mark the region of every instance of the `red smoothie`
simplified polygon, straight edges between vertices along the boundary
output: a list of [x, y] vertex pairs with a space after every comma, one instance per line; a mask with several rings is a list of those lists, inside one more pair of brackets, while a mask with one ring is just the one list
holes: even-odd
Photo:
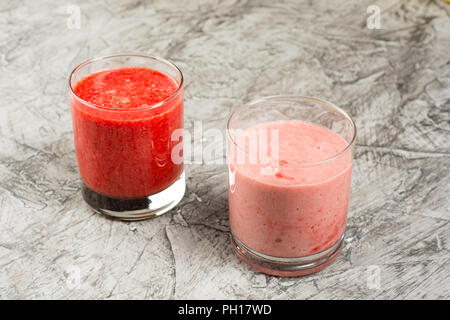
[[[234, 236], [249, 248], [263, 254], [276, 257], [289, 258], [308, 256], [328, 249], [340, 240], [345, 229], [350, 189], [350, 181], [352, 164], [350, 152], [319, 165], [307, 165], [331, 158], [345, 149], [348, 144], [343, 138], [324, 127], [311, 123], [291, 120], [259, 124], [251, 127], [242, 134], [248, 134], [252, 130], [256, 131], [260, 146], [266, 143], [266, 149], [271, 150], [271, 140], [261, 135], [262, 130], [278, 130], [279, 140], [279, 163], [273, 170], [267, 170], [266, 165], [246, 163], [236, 164], [236, 158], [231, 159], [230, 176], [229, 201], [230, 209], [230, 225]], [[248, 154], [248, 148], [244, 147]]]
[[76, 96], [71, 98], [75, 145], [80, 174], [86, 187], [96, 192], [113, 198], [128, 199], [144, 197], [158, 192], [168, 187], [179, 177], [183, 170], [183, 164], [175, 164], [171, 158], [171, 150], [181, 141], [172, 141], [171, 137], [174, 130], [183, 128], [183, 96], [182, 89], [174, 79], [158, 71], [140, 67], [123, 67], [94, 73], [82, 79], [74, 85], [73, 90]]

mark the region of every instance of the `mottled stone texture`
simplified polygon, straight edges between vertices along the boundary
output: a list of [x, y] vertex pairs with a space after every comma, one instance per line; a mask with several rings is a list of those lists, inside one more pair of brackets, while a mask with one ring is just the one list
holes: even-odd
[[[0, 299], [29, 298], [174, 299], [181, 298], [317, 299], [322, 298], [428, 298], [450, 299], [450, 224], [450, 4], [440, 0], [284, 1], [164, 1], [14, 1], [0, 0]], [[321, 97], [340, 105], [353, 116], [359, 129], [356, 147], [346, 245], [336, 262], [320, 273], [302, 278], [276, 278], [252, 271], [234, 256], [229, 241], [226, 169], [223, 165], [187, 165], [188, 187], [184, 200], [175, 210], [154, 220], [129, 223], [112, 220], [91, 211], [82, 201], [73, 143], [71, 119], [67, 96], [68, 74], [83, 59], [119, 51], [149, 52], [171, 59], [181, 68], [185, 76], [185, 123], [188, 128], [200, 119], [205, 127], [224, 128], [232, 109], [254, 98], [272, 94], [297, 93]], [[367, 7], [373, 3], [381, 8], [381, 30], [366, 29]], [[68, 7], [78, 2], [81, 14], [80, 29], [68, 29]]]

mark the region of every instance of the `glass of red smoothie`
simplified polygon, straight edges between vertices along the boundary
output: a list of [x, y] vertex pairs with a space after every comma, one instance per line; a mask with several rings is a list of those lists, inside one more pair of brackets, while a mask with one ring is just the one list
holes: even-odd
[[356, 125], [345, 111], [330, 103], [316, 98], [293, 95], [267, 97], [246, 104], [235, 110], [228, 121], [229, 201], [229, 213], [232, 245], [238, 256], [253, 268], [268, 274], [280, 276], [297, 276], [309, 274], [319, 271], [334, 261], [342, 246], [345, 231], [350, 189], [353, 147], [356, 136]]
[[69, 86], [70, 103], [72, 113], [75, 147], [82, 184], [82, 194], [85, 201], [98, 212], [126, 220], [139, 220], [159, 215], [173, 208], [183, 197], [185, 189], [182, 148], [183, 112], [183, 74], [173, 63], [161, 58], [145, 54], [133, 54], [125, 53], [90, 59], [77, 66], [70, 75]]

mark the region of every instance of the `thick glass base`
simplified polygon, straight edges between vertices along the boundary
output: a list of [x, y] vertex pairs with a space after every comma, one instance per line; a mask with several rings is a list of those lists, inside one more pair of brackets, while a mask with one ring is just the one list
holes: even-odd
[[283, 258], [271, 256], [256, 252], [245, 245], [231, 233], [231, 239], [232, 247], [241, 260], [248, 264], [251, 267], [266, 274], [284, 277], [291, 277], [302, 276], [318, 272], [333, 262], [341, 250], [345, 234], [341, 238], [340, 240], [331, 247], [321, 252], [308, 256], [293, 258]]
[[179, 178], [169, 187], [155, 194], [146, 197], [134, 199], [121, 199], [109, 197], [89, 189], [83, 183], [82, 190], [82, 195], [84, 199], [95, 211], [112, 217], [130, 221], [149, 219], [150, 218], [161, 215], [174, 207], [180, 202], [184, 195], [185, 191], [185, 176], [183, 171]]

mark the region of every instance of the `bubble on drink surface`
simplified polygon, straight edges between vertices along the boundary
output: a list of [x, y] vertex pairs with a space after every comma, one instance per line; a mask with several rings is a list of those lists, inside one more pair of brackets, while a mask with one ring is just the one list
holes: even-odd
[[265, 167], [261, 167], [260, 170], [260, 174], [263, 175], [268, 175], [272, 176], [275, 175], [275, 176], [279, 173], [280, 169], [278, 166], [267, 166]]

